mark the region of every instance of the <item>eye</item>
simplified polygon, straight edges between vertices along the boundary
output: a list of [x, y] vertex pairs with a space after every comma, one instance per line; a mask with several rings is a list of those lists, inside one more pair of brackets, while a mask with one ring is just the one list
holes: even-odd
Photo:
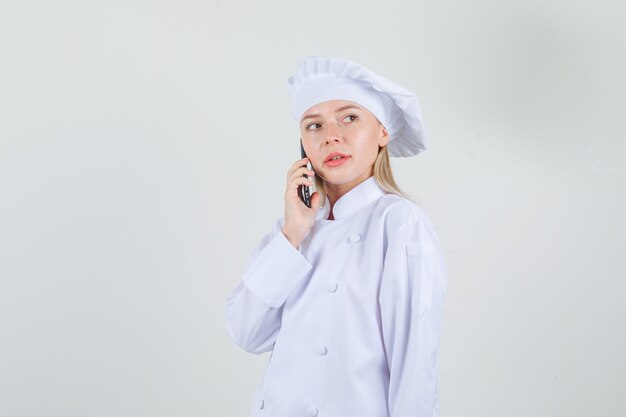
[[[309, 130], [315, 130], [319, 129], [319, 126], [321, 126], [319, 123], [315, 122], [316, 123], [312, 123], [306, 126], [306, 129]], [[313, 126], [318, 126], [317, 128], [313, 129], [310, 128]]]
[[[352, 115], [348, 115], [342, 119], [345, 121], [351, 122], [358, 118], [358, 116], [351, 114]], [[348, 119], [351, 118], [353, 119]]]

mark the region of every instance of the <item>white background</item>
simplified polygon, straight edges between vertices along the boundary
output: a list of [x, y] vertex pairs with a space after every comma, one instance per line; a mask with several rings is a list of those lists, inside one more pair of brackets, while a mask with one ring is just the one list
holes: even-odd
[[299, 156], [297, 123], [291, 118], [286, 82], [300, 60], [311, 54], [352, 59], [417, 93], [422, 105], [429, 149], [415, 158], [393, 159], [397, 181], [435, 220], [448, 261], [449, 277], [440, 352], [441, 416], [454, 417], [623, 416], [625, 376], [626, 182], [626, 7], [623, 1], [339, 1], [14, 1], [0, 0], [0, 415], [4, 417], [207, 416], [245, 417], [269, 355], [249, 355], [231, 342], [224, 328], [224, 300], [238, 283], [251, 250], [282, 213], [285, 172]]

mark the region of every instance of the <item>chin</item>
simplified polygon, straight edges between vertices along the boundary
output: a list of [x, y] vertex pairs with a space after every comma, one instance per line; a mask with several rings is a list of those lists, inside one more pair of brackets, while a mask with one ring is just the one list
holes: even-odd
[[326, 176], [322, 179], [324, 179], [325, 183], [332, 185], [343, 185], [349, 183], [353, 181], [357, 178], [357, 176], [343, 175], [339, 175], [334, 175]]

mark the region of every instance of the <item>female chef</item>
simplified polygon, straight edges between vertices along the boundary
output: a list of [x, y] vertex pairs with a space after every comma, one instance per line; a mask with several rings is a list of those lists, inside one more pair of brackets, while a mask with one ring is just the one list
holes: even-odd
[[[302, 143], [308, 157], [295, 162], [287, 172], [284, 214], [254, 249], [241, 281], [225, 301], [226, 330], [236, 344], [250, 353], [272, 352], [251, 408], [250, 417], [438, 417], [438, 351], [443, 300], [447, 285], [447, 268], [435, 226], [425, 212], [401, 194], [393, 179], [389, 158], [413, 156], [425, 149], [420, 107], [413, 93], [356, 63], [338, 58], [308, 57], [289, 80], [293, 114], [299, 124]], [[317, 191], [311, 195], [311, 208], [307, 207], [298, 195], [298, 186], [312, 186], [314, 182], [302, 175], [314, 178]]]

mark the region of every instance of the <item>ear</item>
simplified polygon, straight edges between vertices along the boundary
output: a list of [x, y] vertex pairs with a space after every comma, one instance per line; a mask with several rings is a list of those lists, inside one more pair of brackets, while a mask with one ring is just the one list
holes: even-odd
[[379, 139], [378, 144], [381, 147], [385, 147], [389, 140], [389, 135], [387, 129], [381, 124], [380, 123], [381, 131], [381, 135]]

